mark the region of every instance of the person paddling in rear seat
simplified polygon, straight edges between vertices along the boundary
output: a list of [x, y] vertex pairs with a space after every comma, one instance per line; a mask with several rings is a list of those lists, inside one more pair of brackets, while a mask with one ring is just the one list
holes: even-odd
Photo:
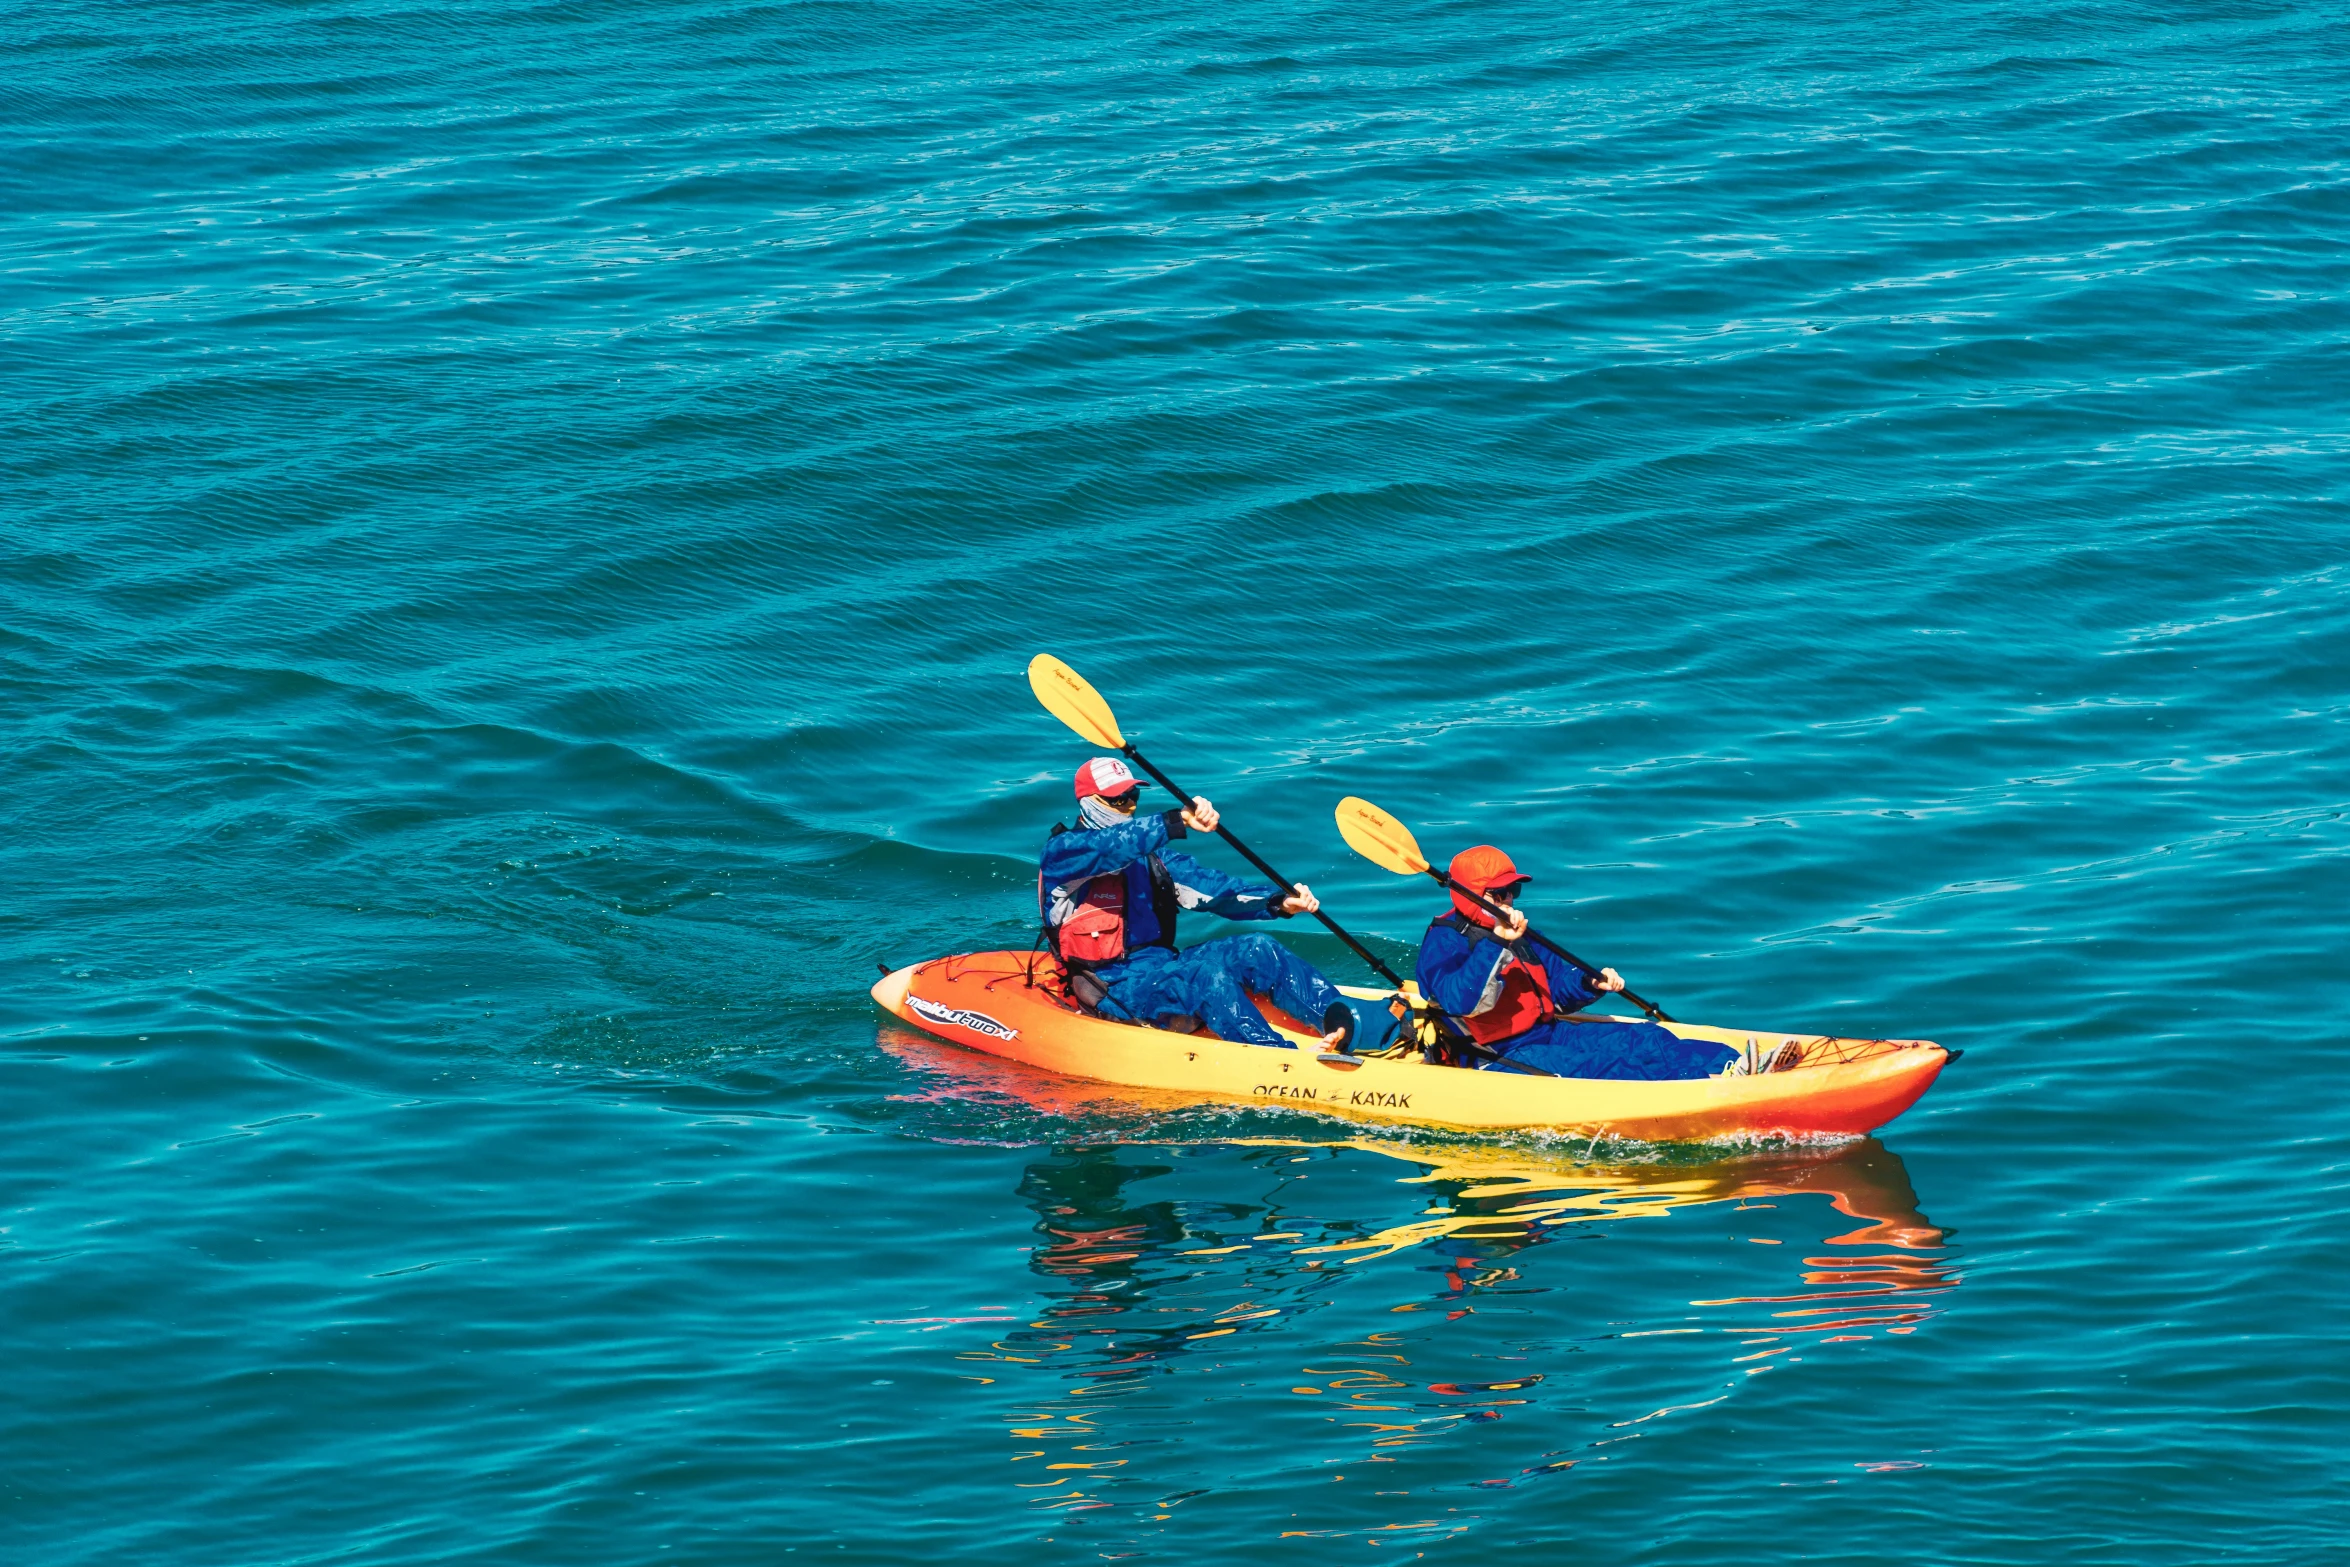
[[1170, 839], [1216, 831], [1218, 813], [1204, 796], [1184, 808], [1137, 815], [1141, 784], [1119, 758], [1096, 757], [1078, 769], [1074, 783], [1081, 823], [1075, 828], [1056, 827], [1042, 854], [1039, 893], [1043, 924], [1074, 996], [1105, 1016], [1148, 1023], [1196, 1018], [1222, 1039], [1269, 1047], [1287, 1046], [1249, 998], [1262, 995], [1293, 1017], [1319, 1023], [1327, 1048], [1340, 1051], [1352, 1042], [1356, 1018], [1323, 975], [1267, 935], [1228, 936], [1179, 952], [1173, 939], [1179, 910], [1203, 910], [1238, 922], [1282, 918], [1320, 908], [1310, 889], [1301, 883], [1285, 895], [1275, 887], [1241, 881], [1167, 848]]
[[[1422, 994], [1449, 1013], [1477, 1043], [1499, 1055], [1568, 1078], [1676, 1080], [1710, 1077], [1743, 1063], [1738, 1051], [1708, 1041], [1684, 1040], [1658, 1024], [1609, 1018], [1574, 1019], [1567, 1016], [1625, 984], [1612, 968], [1589, 976], [1524, 939], [1530, 923], [1514, 902], [1528, 878], [1498, 848], [1483, 844], [1461, 852], [1449, 865], [1450, 878], [1503, 908], [1502, 921], [1456, 891], [1452, 910], [1431, 922], [1418, 955], [1416, 977]], [[1781, 1064], [1776, 1055], [1761, 1070]]]

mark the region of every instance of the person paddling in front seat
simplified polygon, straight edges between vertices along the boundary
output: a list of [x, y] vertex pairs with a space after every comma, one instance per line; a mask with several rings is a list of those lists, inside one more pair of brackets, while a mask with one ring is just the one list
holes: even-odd
[[1660, 1025], [1616, 1019], [1575, 1020], [1565, 1015], [1625, 986], [1612, 967], [1592, 977], [1523, 939], [1530, 923], [1514, 905], [1521, 887], [1530, 881], [1499, 848], [1483, 844], [1461, 852], [1448, 867], [1453, 880], [1503, 907], [1502, 921], [1456, 891], [1452, 910], [1431, 922], [1418, 955], [1416, 975], [1422, 994], [1452, 1015], [1474, 1041], [1501, 1056], [1571, 1078], [1670, 1080], [1710, 1077], [1743, 1059], [1729, 1046], [1680, 1038]]
[[1096, 757], [1078, 769], [1074, 783], [1081, 823], [1074, 829], [1056, 827], [1042, 854], [1039, 893], [1044, 926], [1074, 994], [1105, 1016], [1154, 1023], [1163, 1018], [1194, 1017], [1223, 1039], [1276, 1048], [1287, 1045], [1248, 998], [1264, 996], [1295, 1018], [1319, 1021], [1327, 1048], [1341, 1051], [1351, 1042], [1356, 1021], [1338, 992], [1321, 974], [1267, 935], [1228, 936], [1179, 952], [1173, 939], [1179, 910], [1203, 910], [1236, 921], [1282, 918], [1320, 908], [1310, 889], [1301, 883], [1288, 892], [1225, 875], [1165, 846], [1174, 838], [1216, 830], [1218, 813], [1204, 796], [1184, 808], [1137, 815], [1141, 784], [1118, 758]]

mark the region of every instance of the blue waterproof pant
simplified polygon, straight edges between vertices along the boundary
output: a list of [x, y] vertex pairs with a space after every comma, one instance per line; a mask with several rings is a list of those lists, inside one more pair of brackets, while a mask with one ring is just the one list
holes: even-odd
[[1344, 998], [1314, 969], [1267, 935], [1247, 934], [1213, 940], [1176, 954], [1164, 948], [1143, 948], [1124, 962], [1095, 971], [1109, 993], [1107, 1007], [1144, 1023], [1177, 1013], [1196, 1017], [1222, 1039], [1270, 1047], [1288, 1047], [1248, 998], [1261, 994], [1310, 1027], [1317, 1027], [1327, 1008]]
[[1556, 1021], [1492, 1046], [1497, 1053], [1564, 1077], [1654, 1081], [1710, 1077], [1738, 1058], [1739, 1053], [1730, 1047], [1708, 1042], [1680, 1039], [1665, 1028], [1648, 1022], [1580, 1022]]

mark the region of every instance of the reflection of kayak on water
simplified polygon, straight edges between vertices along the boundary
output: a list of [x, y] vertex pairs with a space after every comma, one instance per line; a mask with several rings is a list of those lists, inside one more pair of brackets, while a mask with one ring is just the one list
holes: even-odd
[[[1429, 1064], [1410, 1055], [1318, 1056], [1319, 1034], [1260, 1000], [1269, 1021], [1299, 1049], [1277, 1050], [1098, 1017], [1063, 997], [1049, 967], [1028, 953], [1006, 951], [951, 956], [893, 971], [872, 988], [884, 1010], [938, 1037], [994, 1056], [1108, 1084], [1383, 1120], [1492, 1129], [1546, 1130], [1664, 1142], [1765, 1137], [1861, 1136], [1889, 1123], [1924, 1093], [1951, 1055], [1930, 1042], [1751, 1032], [1671, 1022], [1664, 1025], [1683, 1038], [1714, 1041], [1744, 1052], [1784, 1050], [1800, 1064], [1753, 1075], [1662, 1081], [1551, 1078]], [[1386, 1001], [1393, 993], [1340, 987], [1357, 1000]]]
[[1662, 1217], [1680, 1208], [1808, 1195], [1826, 1198], [1834, 1211], [1858, 1222], [1855, 1228], [1823, 1238], [1822, 1244], [1929, 1250], [1941, 1247], [1944, 1235], [1922, 1215], [1901, 1160], [1873, 1138], [1815, 1152], [1787, 1150], [1696, 1162], [1592, 1161], [1559, 1150], [1481, 1145], [1432, 1146], [1357, 1137], [1344, 1145], [1420, 1165], [1425, 1172], [1409, 1179], [1449, 1193], [1449, 1208], [1325, 1249], [1383, 1255], [1429, 1239], [1481, 1243], [1505, 1253], [1558, 1226], [1637, 1217]]
[[[1411, 1252], [1442, 1256], [1450, 1267], [1445, 1288], [1430, 1304], [1465, 1304], [1483, 1284], [1516, 1277], [1523, 1255], [1589, 1227], [1715, 1210], [1786, 1209], [1791, 1199], [1818, 1198], [1834, 1212], [1796, 1225], [1788, 1260], [1800, 1281], [1750, 1280], [1743, 1290], [1675, 1304], [1676, 1315], [1635, 1320], [1631, 1332], [1692, 1331], [1831, 1337], [1880, 1330], [1906, 1334], [1933, 1314], [1937, 1297], [1958, 1283], [1944, 1233], [1920, 1211], [1919, 1202], [1900, 1156], [1871, 1137], [1823, 1148], [1773, 1146], [1727, 1153], [1647, 1147], [1638, 1157], [1591, 1157], [1581, 1141], [1566, 1145], [1332, 1129], [1327, 1137], [1221, 1135], [1168, 1114], [1197, 1099], [1065, 1078], [945, 1045], [909, 1030], [883, 1029], [881, 1044], [932, 1082], [914, 1097], [964, 1108], [1016, 1104], [1062, 1126], [1088, 1128], [1084, 1141], [1055, 1147], [1027, 1166], [1020, 1193], [1035, 1209], [1046, 1240], [1030, 1257], [1037, 1272], [1087, 1290], [1072, 1308], [1101, 1327], [1105, 1315], [1126, 1317], [1111, 1364], [1183, 1352], [1202, 1323], [1167, 1324], [1143, 1304], [1184, 1300], [1158, 1291], [1209, 1277], [1247, 1280], [1276, 1303], [1282, 1281], [1300, 1283]], [[1331, 1187], [1294, 1208], [1304, 1188], [1265, 1199], [1262, 1207], [1132, 1196], [1132, 1180], [1171, 1173], [1166, 1153], [1183, 1148], [1231, 1153], [1271, 1171], [1296, 1161], [1366, 1153], [1395, 1161], [1399, 1180], [1421, 1196], [1329, 1210]], [[1005, 1352], [1048, 1358], [1071, 1347], [1059, 1326], [1021, 1340]], [[1677, 1314], [1682, 1305], [1701, 1308], [1702, 1319]]]
[[1902, 1160], [1873, 1137], [1813, 1149], [1770, 1145], [1728, 1155], [1693, 1148], [1677, 1156], [1653, 1148], [1637, 1159], [1592, 1157], [1587, 1145], [1453, 1139], [1440, 1134], [1420, 1138], [1334, 1129], [1326, 1138], [1174, 1134], [1167, 1114], [1201, 1102], [1195, 1094], [1155, 1093], [1050, 1074], [952, 1047], [913, 1031], [888, 1029], [880, 1041], [899, 1061], [939, 1080], [911, 1099], [963, 1106], [1016, 1103], [1029, 1111], [1115, 1139], [1137, 1134], [1117, 1127], [1146, 1128], [1149, 1145], [1310, 1151], [1351, 1149], [1418, 1167], [1402, 1179], [1444, 1195], [1446, 1210], [1330, 1245], [1322, 1242], [1279, 1248], [1303, 1255], [1340, 1252], [1379, 1256], [1418, 1241], [1441, 1237], [1508, 1250], [1564, 1225], [1623, 1218], [1664, 1216], [1679, 1208], [1780, 1197], [1817, 1196], [1855, 1224], [1822, 1244], [1929, 1249], [1941, 1247], [1944, 1234], [1924, 1216]]
[[[1200, 1458], [1163, 1422], [1165, 1378], [1180, 1371], [1223, 1394], [1237, 1382], [1278, 1422], [1283, 1456], [1320, 1481], [1327, 1462], [1412, 1464], [1382, 1471], [1391, 1487], [1519, 1484], [1607, 1457], [1656, 1418], [1721, 1404], [1754, 1378], [1838, 1355], [1852, 1342], [1925, 1331], [1961, 1278], [1943, 1234], [1924, 1214], [1900, 1157], [1877, 1140], [1730, 1150], [1648, 1145], [1590, 1157], [1588, 1142], [1323, 1123], [1246, 1136], [1214, 1097], [1090, 1082], [958, 1047], [908, 1028], [883, 1025], [877, 1043], [911, 1071], [899, 1131], [1020, 1152], [994, 1161], [1035, 1221], [1023, 1236], [1028, 1289], [955, 1302], [983, 1318], [884, 1320], [877, 1331], [939, 1335], [954, 1374], [986, 1387], [1013, 1411], [1012, 1495], [1048, 1514], [1105, 1508], [1147, 1494], [1157, 1514], [1196, 1486]], [[1004, 1277], [1003, 1229], [957, 1221], [935, 1237], [942, 1250], [967, 1245], [972, 1277]], [[1650, 1244], [1595, 1248], [1593, 1223]]]

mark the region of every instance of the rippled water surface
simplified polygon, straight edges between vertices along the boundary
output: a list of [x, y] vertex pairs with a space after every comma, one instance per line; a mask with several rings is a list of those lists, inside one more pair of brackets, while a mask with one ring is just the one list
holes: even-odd
[[[2339, 1560], [2350, 1393], [2340, 1334], [2350, 481], [2350, 38], [2339, 5], [1313, 5], [285, 3], [17, 8], [0, 85], [0, 1122], [0, 1316], [10, 1348], [0, 1508], [14, 1558], [56, 1564], [1438, 1561], [2269, 1564]], [[878, 965], [1027, 941], [1034, 853], [1085, 751], [1031, 701], [1021, 668], [1045, 649], [1089, 674], [1147, 750], [1391, 958], [1409, 955], [1429, 899], [1342, 848], [1335, 798], [1377, 799], [1438, 851], [1497, 840], [1534, 873], [1544, 923], [1685, 1018], [1936, 1038], [1967, 1055], [1881, 1138], [1839, 1148], [1661, 1148], [1362, 1127], [1250, 1107], [1121, 1105], [884, 1024], [865, 994]], [[1282, 931], [1337, 978], [1363, 977], [1332, 938]]]

